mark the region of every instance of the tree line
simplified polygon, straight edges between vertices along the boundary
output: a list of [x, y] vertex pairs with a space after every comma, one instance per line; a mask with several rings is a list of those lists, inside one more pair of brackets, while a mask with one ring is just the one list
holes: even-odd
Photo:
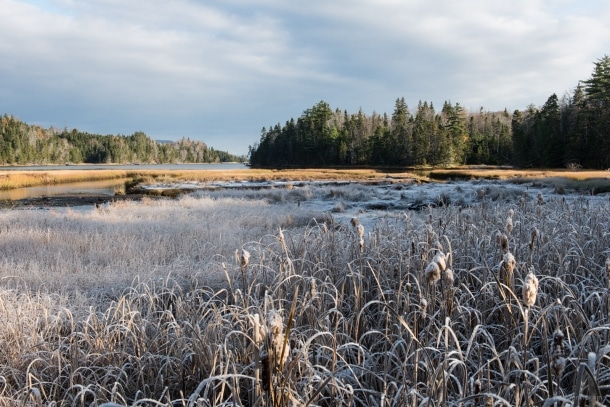
[[531, 104], [524, 110], [489, 112], [482, 108], [477, 112], [469, 112], [458, 103], [445, 102], [438, 113], [432, 103], [420, 101], [414, 111], [410, 110], [403, 97], [396, 99], [392, 115], [374, 113], [369, 116], [361, 111], [355, 114], [331, 108], [327, 102], [321, 101], [305, 111], [298, 119], [292, 118], [283, 125], [278, 124], [262, 129], [259, 142], [248, 148], [251, 165], [271, 167], [296, 166], [369, 166], [470, 165], [474, 164], [507, 165], [522, 167], [581, 167], [602, 169], [610, 167], [610, 57], [605, 56], [596, 62], [591, 78], [579, 83], [572, 95], [565, 95], [560, 99], [553, 93], [540, 109]]
[[105, 163], [213, 163], [241, 161], [245, 159], [207, 146], [204, 142], [191, 140], [187, 138], [171, 142], [157, 142], [140, 131], [128, 136], [91, 134], [74, 129], [70, 130], [53, 128], [46, 129], [35, 125], [29, 125], [10, 115], [6, 114], [0, 118], [0, 164], [4, 165], [86, 163], [96, 164]]

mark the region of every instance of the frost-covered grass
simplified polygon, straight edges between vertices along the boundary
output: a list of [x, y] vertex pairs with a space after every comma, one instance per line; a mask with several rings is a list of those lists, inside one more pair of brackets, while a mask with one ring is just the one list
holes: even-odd
[[[203, 192], [173, 200], [146, 200], [141, 203], [122, 202], [102, 207], [59, 210], [8, 210], [0, 212], [0, 405], [100, 405], [106, 402], [122, 405], [379, 406], [578, 405], [610, 404], [610, 280], [610, 203], [606, 197], [515, 194], [503, 186], [449, 185], [448, 203], [418, 211], [366, 210], [365, 202], [414, 195], [424, 202], [423, 192], [356, 186]], [[342, 201], [344, 211], [328, 210]]]

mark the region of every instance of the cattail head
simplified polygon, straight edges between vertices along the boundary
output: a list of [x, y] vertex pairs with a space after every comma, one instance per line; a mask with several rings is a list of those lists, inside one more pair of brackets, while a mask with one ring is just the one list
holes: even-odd
[[356, 228], [359, 224], [359, 219], [356, 217], [352, 217], [350, 221], [351, 225]]
[[539, 283], [537, 278], [534, 273], [533, 268], [532, 268], [526, 277], [523, 287], [523, 302], [528, 308], [534, 305], [537, 296]]
[[359, 238], [362, 239], [364, 235], [364, 226], [362, 224], [358, 224], [356, 227], [357, 233]]
[[284, 238], [283, 232], [281, 228], [281, 226], [279, 229], [278, 240], [281, 245], [283, 245], [285, 241]]
[[425, 276], [428, 283], [429, 284], [433, 284], [440, 279], [441, 270], [437, 262], [432, 261], [428, 265], [425, 270]]
[[511, 207], [511, 209], [509, 209], [508, 213], [508, 217], [512, 218], [514, 215], [514, 211]]
[[566, 362], [565, 354], [564, 335], [562, 331], [558, 327], [553, 334], [553, 341], [551, 353], [551, 367], [556, 378], [560, 378], [565, 368]]
[[454, 282], [454, 274], [451, 268], [447, 268], [443, 271], [442, 275], [442, 279], [443, 285], [447, 288], [452, 287]]
[[545, 204], [544, 203], [544, 198], [541, 192], [539, 192], [537, 196], [537, 201], [539, 205]]
[[508, 276], [512, 276], [514, 269], [516, 265], [516, 261], [512, 253], [508, 252], [507, 252], [503, 255], [503, 259], [501, 265], [501, 270]]
[[[277, 310], [273, 309], [267, 315], [268, 346], [268, 351], [270, 359], [275, 366], [283, 366], [288, 356], [288, 350], [284, 350], [284, 337], [283, 333], [284, 327], [282, 318], [280, 314]], [[281, 359], [283, 353], [284, 358], [282, 361]]]
[[426, 299], [425, 298], [421, 298], [420, 303], [423, 316], [424, 315], [425, 315], [427, 311], [427, 307], [428, 303]]
[[512, 253], [508, 252], [506, 253], [505, 253], [503, 257], [503, 261], [507, 266], [508, 267], [510, 272], [512, 272], [513, 271], [516, 264], [516, 261]]
[[496, 241], [500, 247], [502, 252], [502, 253], [506, 253], [508, 250], [508, 239], [507, 235], [498, 230], [496, 233]]
[[437, 264], [440, 270], [440, 271], [444, 271], [446, 268], [446, 256], [444, 253], [439, 251], [440, 252], [437, 252], [432, 261], [432, 262]]
[[610, 258], [608, 258], [605, 263], [606, 272], [608, 280], [610, 285]]
[[243, 270], [244, 269], [247, 267], [247, 266], [249, 262], [250, 254], [247, 250], [243, 249], [242, 248], [240, 259], [240, 264]]
[[533, 250], [535, 239], [539, 236], [539, 232], [537, 228], [535, 227], [534, 226], [531, 230], [531, 238], [529, 246], [530, 247], [530, 251]]

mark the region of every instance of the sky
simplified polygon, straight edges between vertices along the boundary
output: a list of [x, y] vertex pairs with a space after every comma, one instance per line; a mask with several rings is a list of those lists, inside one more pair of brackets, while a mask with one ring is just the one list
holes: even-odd
[[209, 147], [241, 155], [260, 139], [261, 129], [296, 118], [319, 101], [349, 113], [392, 113], [397, 98], [403, 97], [413, 113], [419, 101], [432, 102], [438, 111], [446, 100], [472, 111], [524, 110], [530, 103], [540, 107], [554, 92], [559, 97], [571, 94], [580, 81], [591, 78], [595, 62], [610, 52], [610, 2], [603, 0], [306, 0], [0, 0], [0, 115], [9, 114], [29, 124], [72, 129], [98, 134], [130, 135], [140, 130], [155, 140], [176, 140], [184, 137], [205, 142]]

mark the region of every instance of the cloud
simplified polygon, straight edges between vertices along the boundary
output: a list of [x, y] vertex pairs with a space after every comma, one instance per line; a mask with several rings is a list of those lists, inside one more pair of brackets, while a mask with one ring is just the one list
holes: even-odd
[[531, 103], [541, 105], [554, 92], [560, 96], [590, 76], [595, 59], [602, 57], [610, 40], [610, 7], [603, 1], [578, 2], [573, 0], [496, 2], [439, 0], [434, 2], [381, 0], [288, 2], [277, 0], [173, 1], [61, 0], [0, 0], [0, 59], [0, 113], [12, 113], [28, 122], [73, 127], [92, 132], [125, 134], [140, 130], [156, 138], [198, 137], [216, 148], [242, 153], [258, 139], [260, 128], [293, 118], [321, 99], [336, 107], [353, 112], [362, 107], [365, 112], [392, 112], [394, 100], [402, 95], [413, 108], [419, 100], [429, 100], [438, 105], [447, 99], [477, 110], [521, 109]]

